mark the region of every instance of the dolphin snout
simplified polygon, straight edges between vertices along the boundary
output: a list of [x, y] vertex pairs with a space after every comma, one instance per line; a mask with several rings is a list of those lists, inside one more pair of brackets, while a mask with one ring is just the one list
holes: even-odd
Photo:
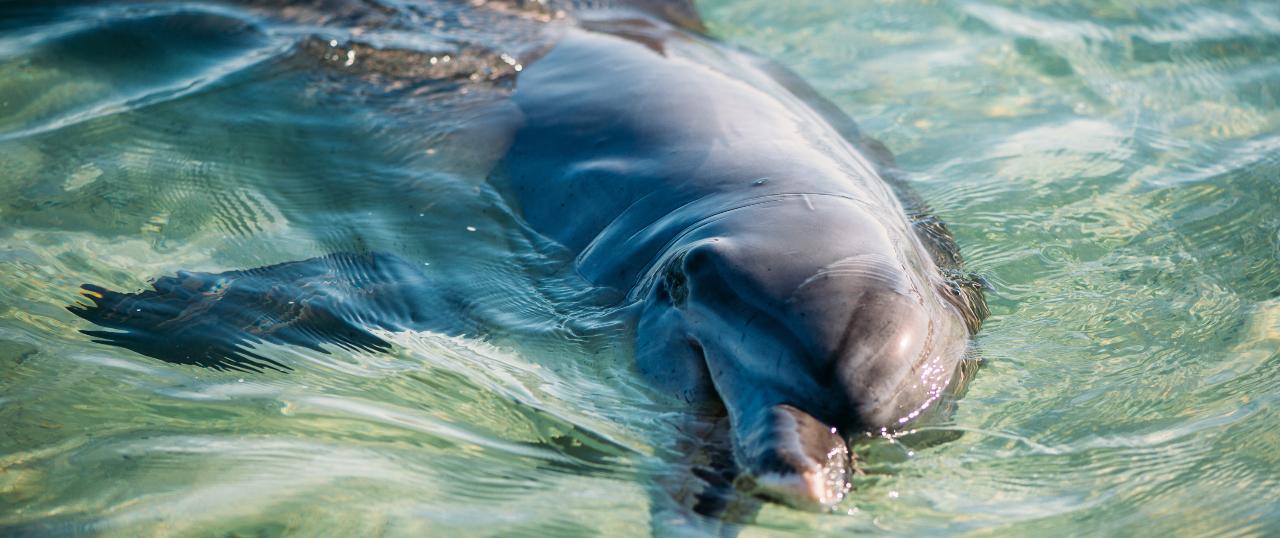
[[740, 441], [738, 447], [743, 469], [735, 484], [742, 491], [799, 508], [814, 509], [828, 508], [841, 500], [849, 489], [850, 453], [844, 440], [837, 434], [836, 430], [797, 408], [785, 404], [771, 407]]

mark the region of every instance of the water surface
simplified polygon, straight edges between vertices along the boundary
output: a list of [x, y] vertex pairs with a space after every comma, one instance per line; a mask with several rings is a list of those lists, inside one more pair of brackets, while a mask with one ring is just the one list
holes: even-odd
[[[649, 533], [651, 482], [674, 469], [669, 446], [681, 411], [663, 403], [630, 372], [626, 330], [611, 314], [609, 292], [585, 288], [562, 251], [530, 234], [488, 185], [466, 146], [448, 135], [469, 120], [468, 92], [503, 94], [537, 13], [522, 23], [450, 3], [348, 12], [336, 1], [330, 11], [294, 10], [285, 21], [266, 9], [187, 4], [0, 6], [0, 528], [4, 534], [203, 535], [620, 535]], [[776, 536], [863, 531], [905, 535], [1028, 534], [1260, 535], [1280, 531], [1280, 128], [1280, 5], [1266, 1], [713, 1], [699, 4], [714, 34], [794, 68], [892, 149], [919, 189], [956, 233], [970, 266], [990, 280], [993, 315], [976, 341], [985, 365], [952, 417], [929, 428], [965, 432], [957, 441], [919, 449], [884, 439], [858, 446], [863, 474], [834, 514], [812, 514], [769, 505], [742, 536]], [[473, 337], [401, 333], [391, 355], [271, 347], [294, 371], [248, 374], [175, 366], [89, 341], [86, 324], [65, 310], [84, 281], [128, 291], [181, 269], [221, 272], [344, 251], [389, 251], [412, 260], [459, 298]]]

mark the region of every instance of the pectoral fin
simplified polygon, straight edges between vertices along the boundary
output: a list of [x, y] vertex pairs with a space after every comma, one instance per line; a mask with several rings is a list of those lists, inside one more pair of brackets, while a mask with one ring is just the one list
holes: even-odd
[[117, 346], [172, 363], [241, 371], [288, 370], [287, 365], [252, 350], [259, 343], [297, 345], [326, 354], [325, 344], [355, 351], [386, 351], [392, 346], [370, 329], [400, 330], [420, 326], [429, 313], [427, 277], [402, 258], [384, 254], [337, 254], [246, 270], [217, 273], [183, 272], [156, 280], [151, 290], [125, 294], [89, 284], [82, 285], [81, 294], [91, 302], [67, 307], [74, 314], [109, 330], [82, 330], [101, 343]]

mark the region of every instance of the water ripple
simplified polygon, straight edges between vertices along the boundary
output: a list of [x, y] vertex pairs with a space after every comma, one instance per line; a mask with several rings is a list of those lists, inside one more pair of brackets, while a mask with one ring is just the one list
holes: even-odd
[[[17, 75], [4, 90], [7, 98], [3, 107], [8, 117], [0, 121], [0, 142], [46, 133], [107, 116], [140, 109], [196, 93], [283, 51], [249, 21], [216, 11], [192, 10], [159, 14], [101, 13], [104, 21], [45, 36], [31, 50], [19, 51], [1, 68]], [[60, 98], [62, 92], [73, 89], [77, 91]], [[102, 57], [102, 51], [113, 51]]]

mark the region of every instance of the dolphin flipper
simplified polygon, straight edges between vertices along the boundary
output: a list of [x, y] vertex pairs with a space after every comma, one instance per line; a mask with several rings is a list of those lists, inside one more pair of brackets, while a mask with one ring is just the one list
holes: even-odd
[[370, 329], [399, 330], [422, 327], [437, 308], [425, 275], [408, 261], [392, 255], [343, 253], [251, 269], [216, 273], [183, 272], [156, 280], [151, 290], [125, 294], [89, 284], [82, 285], [81, 293], [93, 303], [67, 306], [72, 313], [109, 330], [83, 330], [97, 342], [113, 345], [176, 364], [190, 364], [222, 370], [260, 371], [266, 369], [286, 371], [288, 366], [251, 350], [259, 343], [299, 345], [325, 354], [324, 343], [353, 351], [387, 351], [392, 346]]

